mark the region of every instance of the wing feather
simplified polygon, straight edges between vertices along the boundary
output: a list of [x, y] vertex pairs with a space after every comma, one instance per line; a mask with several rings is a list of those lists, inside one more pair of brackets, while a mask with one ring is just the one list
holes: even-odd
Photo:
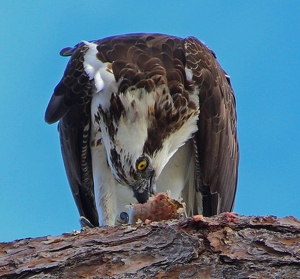
[[62, 56], [72, 56], [65, 71], [62, 79], [56, 87], [46, 110], [45, 117], [46, 122], [53, 123], [59, 120], [59, 130], [62, 154], [65, 167], [70, 186], [80, 215], [86, 217], [93, 225], [98, 226], [98, 216], [95, 205], [90, 148], [89, 144], [90, 126], [90, 102], [93, 89], [88, 77], [83, 68], [83, 58], [86, 48], [82, 43], [73, 48], [67, 48], [61, 51]]
[[226, 74], [215, 59], [215, 54], [196, 38], [189, 37], [184, 40], [186, 60], [186, 67], [192, 71], [192, 80], [194, 84], [199, 91], [200, 111], [198, 126], [199, 130], [195, 135], [198, 149], [200, 170], [200, 184], [199, 188], [203, 195], [203, 215], [211, 215], [226, 211], [231, 211], [233, 207], [235, 197], [237, 182], [239, 155], [236, 126], [236, 107], [234, 94]]

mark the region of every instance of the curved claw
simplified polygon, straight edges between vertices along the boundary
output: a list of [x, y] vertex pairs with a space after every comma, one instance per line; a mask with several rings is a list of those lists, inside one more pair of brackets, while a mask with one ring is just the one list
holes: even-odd
[[121, 212], [119, 216], [116, 217], [116, 223], [119, 224], [128, 224], [129, 220], [129, 215], [125, 212]]
[[79, 222], [80, 222], [82, 229], [90, 228], [94, 228], [95, 227], [86, 217], [82, 216], [80, 216]]

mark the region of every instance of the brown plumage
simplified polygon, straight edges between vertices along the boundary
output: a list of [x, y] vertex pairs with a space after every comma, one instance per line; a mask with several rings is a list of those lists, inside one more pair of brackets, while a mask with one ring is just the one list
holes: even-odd
[[[232, 210], [234, 203], [237, 181], [239, 154], [236, 126], [236, 106], [234, 94], [227, 75], [221, 68], [216, 59], [215, 54], [196, 38], [190, 37], [184, 39], [172, 36], [157, 34], [131, 34], [110, 37], [99, 40], [93, 41], [97, 46], [97, 59], [104, 63], [109, 61], [108, 71], [112, 71], [118, 87], [116, 94], [111, 96], [111, 112], [118, 120], [124, 112], [117, 95], [138, 88], [145, 88], [147, 92], [151, 92], [160, 85], [166, 85], [169, 91], [160, 99], [161, 103], [155, 107], [149, 109], [149, 114], [153, 114], [153, 124], [148, 130], [148, 138], [143, 148], [146, 153], [152, 154], [161, 147], [165, 138], [175, 131], [180, 129], [180, 125], [200, 108], [198, 123], [198, 130], [193, 136], [196, 158], [196, 174], [195, 188], [202, 193], [203, 212], [206, 216]], [[55, 89], [46, 111], [45, 118], [49, 124], [60, 120], [59, 129], [63, 156], [66, 170], [79, 213], [89, 219], [94, 225], [98, 225], [98, 215], [95, 204], [89, 137], [90, 136], [91, 102], [92, 97], [95, 92], [95, 85], [83, 67], [84, 56], [88, 50], [87, 44], [81, 43], [72, 48], [66, 48], [61, 51], [61, 56], [71, 56], [63, 77]], [[199, 97], [199, 104], [189, 97], [196, 93]], [[101, 108], [99, 108], [99, 118], [101, 118]], [[107, 126], [112, 119], [107, 118]]]

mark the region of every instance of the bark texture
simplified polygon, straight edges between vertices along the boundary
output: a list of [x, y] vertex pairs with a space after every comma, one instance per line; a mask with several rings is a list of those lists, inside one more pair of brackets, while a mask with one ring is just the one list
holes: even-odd
[[164, 278], [261, 278], [300, 278], [300, 222], [293, 217], [278, 218], [273, 216], [257, 217], [250, 217], [240, 216], [233, 213], [225, 213], [209, 218], [204, 218], [200, 215], [180, 221], [156, 222], [146, 225], [106, 227], [91, 229], [81, 232], [68, 233], [60, 236], [52, 236], [24, 239], [6, 243], [0, 243], [0, 278], [155, 278], [159, 279]]

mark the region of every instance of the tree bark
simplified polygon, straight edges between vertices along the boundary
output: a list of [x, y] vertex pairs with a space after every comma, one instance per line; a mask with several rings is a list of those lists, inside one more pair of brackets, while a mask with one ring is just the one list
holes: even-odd
[[106, 227], [90, 229], [81, 232], [67, 233], [60, 236], [52, 236], [24, 239], [6, 243], [0, 243], [0, 278], [155, 278], [159, 279], [164, 278], [261, 278], [300, 278], [300, 222], [293, 217], [278, 218], [273, 216], [257, 217], [250, 217], [240, 216], [233, 213], [225, 213], [209, 218], [197, 216], [183, 220], [176, 220], [164, 222], [154, 222], [149, 225], [145, 225]]

